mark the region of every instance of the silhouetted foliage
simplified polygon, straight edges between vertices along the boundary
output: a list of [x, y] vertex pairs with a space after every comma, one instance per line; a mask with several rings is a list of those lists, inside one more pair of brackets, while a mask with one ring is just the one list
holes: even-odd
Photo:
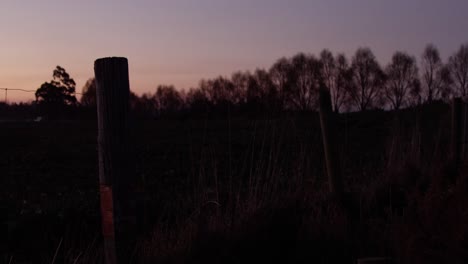
[[253, 81], [253, 79], [251, 73], [247, 71], [245, 72], [238, 71], [238, 72], [233, 73], [231, 77], [231, 82], [233, 86], [233, 88], [236, 92], [237, 101], [239, 105], [244, 105], [248, 103], [248, 92], [249, 88]]
[[456, 94], [466, 100], [468, 95], [468, 43], [461, 46], [457, 52], [449, 58], [448, 65], [451, 72], [451, 76], [454, 82], [455, 86]]
[[353, 58], [351, 67], [353, 72], [352, 85], [350, 85], [348, 92], [355, 108], [361, 110], [361, 111], [376, 107], [380, 107], [382, 105], [383, 87], [385, 79], [385, 75], [372, 52], [369, 48], [359, 48], [356, 52]]
[[173, 114], [181, 110], [182, 110], [184, 103], [183, 99], [179, 92], [171, 85], [169, 86], [163, 85], [158, 86], [154, 95], [154, 102], [156, 103], [156, 107], [158, 115], [165, 114], [163, 113], [169, 114]]
[[423, 84], [426, 101], [430, 103], [434, 100], [447, 99], [450, 94], [450, 87], [448, 86], [450, 82], [449, 75], [447, 75], [447, 70], [444, 66], [440, 57], [438, 49], [432, 44], [428, 44], [423, 52], [421, 64], [423, 77]]
[[76, 104], [77, 100], [75, 96], [75, 82], [66, 71], [63, 67], [57, 66], [53, 73], [53, 78], [50, 82], [46, 82], [39, 87], [35, 94], [36, 98], [36, 102], [40, 105], [42, 112], [50, 117], [55, 117], [61, 115], [66, 106], [71, 106]]
[[[268, 115], [289, 112], [317, 111], [318, 88], [322, 85], [330, 90], [334, 112], [359, 111], [383, 107], [395, 109], [418, 106], [424, 102], [430, 103], [435, 100], [447, 101], [452, 96], [468, 97], [468, 44], [462, 45], [459, 50], [450, 57], [446, 66], [442, 62], [437, 48], [429, 43], [421, 57], [421, 76], [417, 75], [419, 71], [415, 57], [398, 50], [384, 69], [382, 69], [370, 48], [358, 48], [350, 62], [344, 54], [334, 54], [326, 48], [322, 51], [319, 58], [311, 54], [299, 53], [291, 57], [278, 59], [268, 70], [258, 69], [253, 72], [245, 71], [234, 72], [230, 78], [221, 76], [213, 79], [202, 79], [197, 86], [190, 89], [186, 92], [178, 90], [172, 85], [159, 85], [154, 93], [145, 93], [140, 96], [134, 93], [130, 95], [130, 104], [132, 112], [140, 117], [155, 118], [166, 116], [178, 116], [182, 113], [189, 114], [207, 114], [216, 116], [228, 114]], [[48, 113], [59, 113], [64, 107], [76, 104], [74, 81], [62, 67], [56, 66], [53, 80], [42, 85], [36, 93], [39, 109], [43, 112], [47, 109]], [[96, 104], [96, 84], [93, 77], [84, 84], [80, 105], [89, 116], [94, 115]]]
[[50, 82], [46, 82], [35, 92], [36, 101], [43, 103], [59, 104], [66, 105], [71, 105], [77, 102], [75, 95], [75, 82], [69, 75], [63, 67], [57, 66], [53, 73], [53, 78]]
[[294, 109], [302, 111], [311, 110], [316, 110], [318, 103], [318, 91], [322, 80], [321, 71], [322, 66], [319, 60], [314, 56], [301, 53], [293, 57], [291, 61], [292, 71], [292, 84], [288, 87], [287, 94], [288, 102], [291, 106]]
[[247, 92], [246, 97], [247, 104], [249, 109], [255, 112], [275, 111], [279, 105], [277, 92], [267, 71], [263, 70], [257, 69], [254, 74], [250, 78]]
[[220, 114], [230, 112], [234, 105], [237, 105], [241, 100], [240, 96], [238, 92], [231, 81], [224, 77], [220, 76], [215, 79], [211, 80], [202, 80], [200, 83], [200, 88], [207, 97], [216, 113]]
[[81, 104], [86, 107], [96, 107], [96, 83], [95, 78], [92, 78], [87, 81], [82, 90]]
[[408, 97], [408, 106], [413, 107], [415, 107], [421, 105], [423, 102], [421, 82], [419, 78], [413, 83], [412, 89], [410, 89]]
[[340, 110], [347, 102], [347, 92], [351, 84], [352, 77], [352, 73], [350, 69], [349, 64], [344, 54], [340, 54], [335, 58], [330, 51], [325, 49], [320, 53], [320, 58], [322, 65], [322, 78], [325, 85], [330, 91], [333, 107], [333, 112], [340, 112]]
[[454, 81], [452, 78], [452, 76], [448, 65], [443, 65], [438, 73], [437, 77], [439, 80], [439, 91], [440, 99], [447, 102], [450, 98], [450, 97], [454, 95], [453, 84], [454, 86]]
[[399, 109], [409, 104], [410, 104], [410, 94], [417, 94], [419, 87], [418, 70], [415, 58], [403, 52], [397, 52], [393, 55], [391, 63], [387, 66], [385, 71], [387, 78], [385, 86], [385, 95], [393, 109]]
[[[333, 110], [336, 112], [357, 111], [386, 107], [396, 109], [420, 105], [425, 100], [446, 100], [452, 95], [455, 83], [462, 87], [468, 86], [459, 72], [463, 71], [462, 57], [464, 53], [463, 49], [451, 57], [452, 64], [442, 65], [437, 49], [432, 45], [427, 45], [423, 58], [423, 66], [422, 83], [419, 77], [416, 58], [404, 52], [395, 52], [390, 63], [382, 69], [370, 48], [359, 48], [355, 53], [350, 63], [344, 54], [334, 56], [332, 52], [326, 49], [320, 53], [320, 59], [310, 54], [299, 53], [290, 58], [280, 58], [268, 70], [258, 69], [253, 72], [245, 71], [234, 72], [230, 78], [220, 76], [216, 78], [201, 80], [198, 86], [190, 89], [187, 93], [179, 91], [172, 86], [160, 86], [154, 95], [145, 94], [140, 97], [135, 95], [135, 104], [140, 112], [147, 112], [148, 116], [154, 117], [176, 112], [196, 113], [211, 113], [217, 115], [223, 115], [227, 113], [239, 113], [268, 115], [285, 111], [317, 111], [318, 89], [322, 85], [329, 89], [332, 97]], [[456, 88], [462, 93], [463, 88]]]
[[279, 107], [283, 109], [287, 108], [287, 97], [292, 85], [293, 79], [293, 68], [290, 60], [285, 58], [281, 58], [270, 68], [269, 73], [271, 80], [272, 84], [278, 95], [278, 99]]
[[335, 93], [336, 87], [336, 63], [332, 53], [329, 50], [325, 49], [320, 54], [320, 61], [322, 64], [322, 76], [325, 86], [330, 92], [331, 94]]
[[206, 113], [209, 109], [210, 105], [211, 105], [207, 95], [204, 91], [200, 89], [193, 88], [188, 91], [188, 92], [186, 96], [186, 104], [188, 108], [190, 108], [191, 112], [198, 114], [201, 113]]

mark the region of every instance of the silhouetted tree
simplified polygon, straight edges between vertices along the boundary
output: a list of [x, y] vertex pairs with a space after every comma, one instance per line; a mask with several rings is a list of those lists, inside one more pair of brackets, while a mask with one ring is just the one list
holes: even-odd
[[415, 89], [415, 86], [419, 87], [418, 74], [418, 70], [415, 58], [403, 52], [398, 51], [393, 55], [391, 63], [386, 68], [385, 73], [386, 71], [387, 80], [384, 86], [385, 88], [385, 96], [389, 101], [393, 109], [399, 109], [409, 104], [410, 96], [410, 92]]
[[337, 75], [336, 86], [336, 90], [334, 94], [332, 94], [332, 98], [334, 106], [335, 111], [338, 112], [344, 107], [347, 111], [351, 108], [352, 102], [349, 93], [353, 86], [353, 72], [351, 68], [345, 55], [339, 53], [336, 59]]
[[370, 108], [379, 106], [383, 94], [382, 89], [385, 80], [385, 76], [372, 51], [368, 48], [359, 48], [356, 52], [353, 58], [351, 67], [353, 73], [352, 84], [349, 88], [348, 92], [351, 100], [356, 108], [362, 111]]
[[[268, 71], [257, 69], [254, 73], [238, 71], [232, 74], [231, 78], [222, 77], [206, 80], [201, 80], [198, 87], [190, 89], [187, 93], [177, 91], [173, 86], [159, 86], [154, 94], [144, 94], [140, 97], [131, 92], [130, 99], [131, 107], [134, 111], [152, 116], [178, 112], [187, 109], [197, 112], [205, 111], [211, 109], [217, 110], [246, 109], [253, 112], [290, 109], [302, 111], [317, 109], [319, 87], [325, 86], [330, 90], [334, 112], [354, 110], [362, 110], [389, 105], [394, 109], [421, 104], [424, 98], [428, 102], [441, 99], [446, 100], [452, 95], [455, 84], [457, 93], [466, 98], [468, 97], [468, 44], [462, 45], [458, 51], [451, 56], [447, 65], [442, 64], [438, 50], [434, 45], [428, 44], [422, 56], [422, 76], [418, 79], [418, 69], [415, 58], [403, 52], [397, 52], [383, 71], [370, 48], [359, 48], [353, 56], [350, 64], [344, 53], [334, 56], [332, 52], [326, 49], [321, 52], [319, 60], [313, 55], [300, 53], [290, 58], [282, 58], [275, 62]], [[66, 97], [74, 92], [74, 82], [62, 67], [58, 66], [54, 73], [54, 79], [49, 83], [45, 83], [36, 93], [38, 102], [61, 101], [64, 105], [73, 104], [74, 96]], [[91, 78], [83, 88], [82, 106], [94, 106], [96, 102], [96, 82]]]
[[332, 94], [336, 93], [335, 92], [336, 82], [337, 73], [336, 75], [336, 64], [335, 59], [333, 55], [329, 50], [325, 49], [320, 54], [320, 60], [322, 64], [322, 76], [325, 86], [330, 92]]
[[156, 108], [159, 114], [166, 113], [174, 114], [179, 111], [183, 108], [184, 102], [182, 97], [178, 91], [176, 90], [174, 86], [170, 85], [159, 85], [156, 90], [154, 96], [154, 100], [151, 99], [147, 100], [149, 104], [148, 106], [149, 108], [154, 107], [154, 103], [156, 104]]
[[463, 45], [462, 45], [456, 53], [449, 57], [448, 66], [451, 73], [452, 80], [453, 80], [455, 85], [457, 94], [466, 100], [468, 96], [468, 43]]
[[231, 77], [231, 83], [232, 83], [235, 94], [236, 99], [234, 100], [238, 102], [238, 104], [243, 104], [247, 103], [247, 92], [249, 88], [249, 86], [252, 81], [252, 77], [249, 71], [243, 72], [239, 71], [234, 73], [233, 73]]
[[204, 91], [208, 96], [209, 100], [216, 106], [225, 106], [234, 104], [238, 102], [239, 98], [235, 92], [234, 86], [230, 80], [221, 76], [213, 80], [202, 80], [200, 83], [200, 89]]
[[290, 89], [288, 92], [288, 98], [293, 108], [302, 111], [316, 109], [318, 104], [318, 93], [321, 81], [321, 62], [312, 55], [307, 55], [300, 53], [293, 57], [291, 61], [292, 69], [292, 83]]
[[201, 112], [205, 112], [210, 108], [211, 104], [206, 93], [202, 90], [198, 88], [192, 88], [187, 92], [186, 99], [186, 103], [191, 112], [195, 112], [197, 113]]
[[42, 113], [47, 115], [52, 118], [66, 114], [63, 112], [67, 106], [75, 105], [77, 101], [75, 94], [75, 82], [69, 75], [63, 67], [57, 66], [53, 73], [53, 78], [50, 82], [46, 82], [42, 84], [40, 88], [35, 91], [36, 101], [38, 104]]
[[442, 88], [448, 88], [442, 85], [442, 77], [444, 77], [441, 71], [443, 66], [438, 49], [432, 44], [428, 44], [423, 52], [421, 64], [423, 77], [423, 86], [427, 102], [431, 102], [437, 99], [441, 99], [448, 94], [448, 91]]
[[77, 102], [75, 95], [75, 82], [69, 75], [63, 67], [57, 66], [53, 73], [53, 78], [50, 82], [46, 82], [39, 87], [35, 94], [37, 102], [42, 103], [48, 104], [67, 105], [71, 105]]
[[439, 80], [438, 91], [439, 89], [438, 97], [439, 95], [438, 99], [440, 99], [444, 101], [448, 101], [453, 94], [453, 89], [454, 81], [452, 78], [451, 72], [448, 65], [442, 65], [437, 75], [437, 79]]
[[271, 81], [277, 93], [279, 108], [284, 109], [286, 106], [287, 96], [290, 92], [293, 81], [293, 68], [290, 60], [285, 58], [281, 58], [270, 68], [269, 73]]
[[86, 107], [96, 107], [96, 83], [95, 78], [92, 78], [87, 81], [82, 90], [81, 104]]
[[268, 72], [262, 69], [257, 69], [253, 75], [250, 79], [246, 96], [247, 103], [252, 110], [263, 112], [267, 110], [270, 111], [276, 111], [280, 104], [278, 99], [278, 95], [274, 85], [273, 85], [272, 81]]
[[150, 93], [145, 93], [139, 97], [135, 95], [134, 100], [132, 111], [140, 117], [149, 118], [153, 118], [160, 114], [160, 112], [157, 105], [157, 101], [155, 95], [151, 95]]
[[415, 80], [415, 82], [409, 92], [408, 99], [408, 105], [414, 107], [422, 104], [423, 102], [421, 82], [419, 78]]
[[322, 78], [326, 87], [330, 90], [333, 107], [333, 111], [338, 112], [340, 111], [340, 109], [346, 101], [346, 87], [349, 86], [352, 77], [347, 60], [344, 54], [339, 54], [336, 59], [333, 55], [329, 50], [326, 49], [321, 52], [320, 56], [320, 60], [322, 64]]

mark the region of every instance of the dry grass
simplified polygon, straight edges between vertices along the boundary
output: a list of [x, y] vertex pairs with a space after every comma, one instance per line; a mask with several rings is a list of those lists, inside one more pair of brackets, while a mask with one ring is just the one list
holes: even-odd
[[[211, 132], [204, 123], [202, 135], [197, 135], [194, 127], [187, 128], [177, 124], [173, 130], [188, 129], [184, 139], [179, 139], [177, 145], [185, 139], [186, 148], [177, 149], [171, 140], [148, 143], [147, 146], [164, 146], [162, 154], [155, 157], [152, 148], [139, 149], [140, 160], [136, 170], [144, 182], [146, 231], [140, 238], [133, 255], [133, 263], [260, 263], [278, 261], [288, 263], [351, 263], [359, 257], [389, 257], [396, 263], [468, 263], [468, 249], [468, 171], [465, 167], [458, 175], [453, 171], [448, 156], [448, 109], [444, 106], [437, 110], [429, 109], [410, 110], [398, 113], [368, 113], [343, 115], [340, 122], [341, 158], [345, 182], [347, 202], [343, 205], [330, 198], [323, 166], [322, 147], [315, 117], [302, 122], [298, 119], [252, 121], [247, 129], [231, 128], [230, 124], [223, 123]], [[70, 231], [54, 235], [48, 240], [54, 242], [40, 262], [51, 263], [102, 263], [102, 256], [98, 225], [71, 224], [66, 218]], [[175, 164], [173, 169], [141, 168], [150, 162]], [[141, 142], [149, 142], [151, 136], [160, 140], [161, 136], [151, 135], [151, 131], [141, 130], [148, 134], [141, 137]], [[19, 263], [9, 253], [6, 262]], [[183, 151], [189, 158], [178, 163]], [[186, 175], [181, 173], [177, 168], [188, 168]], [[54, 257], [61, 236], [63, 241]]]

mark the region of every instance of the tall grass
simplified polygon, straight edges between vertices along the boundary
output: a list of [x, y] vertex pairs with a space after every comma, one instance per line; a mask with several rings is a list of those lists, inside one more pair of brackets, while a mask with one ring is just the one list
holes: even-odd
[[[204, 172], [195, 194], [198, 207], [185, 222], [171, 230], [158, 228], [156, 233], [144, 243], [144, 253], [140, 255], [145, 262], [171, 263], [175, 262], [238, 263], [278, 260], [290, 263], [297, 262], [335, 263], [339, 261], [350, 263], [357, 258], [369, 256], [388, 257], [396, 263], [460, 263], [466, 262], [468, 232], [465, 224], [468, 216], [466, 209], [467, 176], [465, 171], [458, 176], [453, 175], [447, 153], [449, 149], [448, 112], [442, 109], [438, 117], [419, 110], [385, 115], [383, 137], [386, 143], [379, 156], [370, 156], [362, 150], [351, 149], [354, 154], [364, 156], [359, 169], [345, 170], [355, 173], [346, 175], [346, 189], [349, 209], [345, 210], [329, 196], [323, 171], [322, 151], [318, 140], [314, 140], [315, 144], [305, 143], [293, 121], [290, 125], [267, 122], [261, 124], [268, 127], [263, 134], [256, 134], [255, 125], [251, 137], [252, 143], [244, 151], [242, 165], [230, 171], [238, 181], [233, 188], [224, 188], [228, 181], [220, 177], [217, 155], [213, 152], [207, 160], [211, 169], [199, 168]], [[351, 164], [348, 159], [356, 161], [359, 157], [350, 157], [350, 148], [343, 146], [341, 165]], [[285, 133], [292, 133], [297, 142], [284, 142]], [[212, 177], [212, 184], [203, 181], [204, 177]], [[363, 131], [362, 123], [353, 128]], [[291, 144], [298, 144], [293, 147], [296, 151], [290, 151]], [[313, 131], [308, 131], [310, 137], [314, 137]], [[352, 134], [342, 138], [353, 138]]]
[[[206, 120], [201, 137], [195, 132], [201, 126], [175, 125], [174, 130], [183, 130], [184, 142], [158, 138], [157, 144], [139, 144], [136, 171], [142, 183], [144, 229], [133, 253], [133, 263], [261, 263], [275, 261], [290, 263], [351, 263], [360, 257], [389, 257], [396, 263], [467, 263], [468, 257], [468, 195], [468, 170], [464, 167], [458, 176], [451, 167], [449, 158], [449, 111], [445, 105], [437, 109], [414, 109], [391, 113], [377, 112], [340, 115], [340, 163], [342, 167], [347, 204], [345, 208], [330, 197], [324, 170], [323, 153], [317, 115], [307, 119], [286, 117], [272, 120], [226, 120], [218, 122], [214, 129]], [[73, 224], [66, 219], [69, 226], [67, 233], [57, 234], [49, 240], [53, 243], [42, 262], [51, 263], [102, 263], [102, 254], [99, 225]], [[173, 169], [146, 168], [142, 165], [151, 163], [170, 162]], [[151, 130], [140, 130], [148, 134], [139, 139], [145, 143], [153, 136]], [[233, 128], [236, 122], [249, 122], [246, 128]], [[154, 159], [153, 148], [159, 145], [164, 147]], [[64, 240], [57, 251], [61, 236]]]

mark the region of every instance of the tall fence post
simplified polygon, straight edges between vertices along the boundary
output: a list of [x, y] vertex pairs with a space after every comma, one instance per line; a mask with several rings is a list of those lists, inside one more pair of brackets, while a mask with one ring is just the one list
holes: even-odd
[[457, 174], [461, 164], [462, 145], [463, 143], [462, 126], [462, 102], [461, 98], [454, 98], [452, 102], [451, 117], [451, 155], [453, 164]]
[[319, 97], [320, 118], [321, 128], [327, 172], [328, 176], [330, 193], [341, 201], [343, 194], [343, 187], [340, 168], [337, 158], [338, 153], [337, 153], [336, 130], [336, 120], [334, 120], [334, 114], [332, 110], [331, 96], [329, 90], [323, 87], [319, 91]]
[[128, 205], [132, 179], [129, 174], [128, 167], [128, 160], [126, 155], [128, 147], [128, 139], [129, 83], [128, 62], [126, 58], [113, 57], [99, 59], [95, 61], [94, 67], [97, 86], [98, 147], [99, 165], [100, 198], [102, 221], [102, 231], [104, 238], [105, 259], [107, 264], [123, 263], [130, 253], [130, 241], [128, 236], [132, 219], [132, 212]]

